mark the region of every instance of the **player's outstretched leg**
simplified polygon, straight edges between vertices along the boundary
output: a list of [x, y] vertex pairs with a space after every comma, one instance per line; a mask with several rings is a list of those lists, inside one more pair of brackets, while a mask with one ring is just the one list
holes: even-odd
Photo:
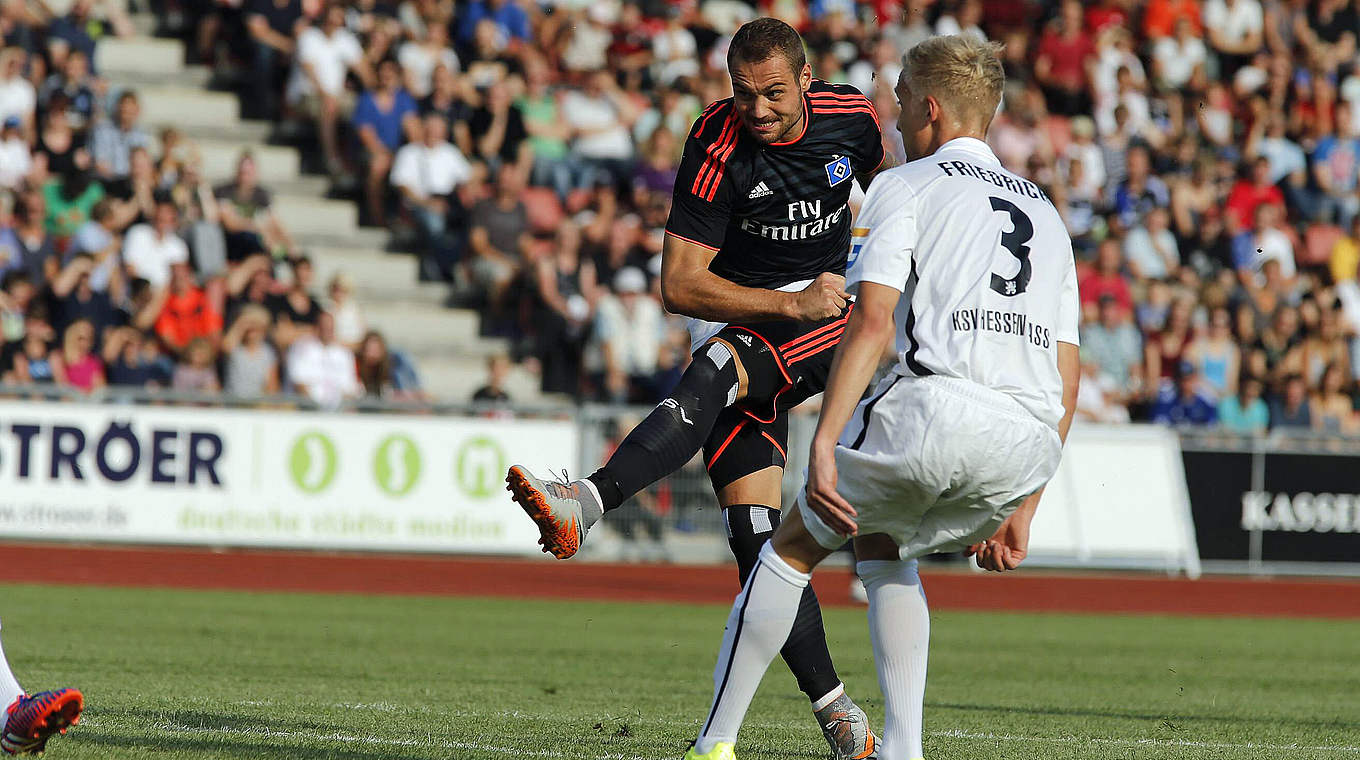
[[872, 560], [858, 562], [857, 569], [865, 584], [869, 599], [869, 624], [881, 689], [885, 697], [886, 713], [883, 741], [883, 756], [911, 760], [923, 759], [922, 736], [922, 713], [926, 678], [929, 626], [928, 608], [915, 561]]
[[[828, 648], [819, 603], [811, 585], [804, 588], [792, 628], [780, 653], [794, 675], [800, 688], [809, 698], [814, 714], [836, 760], [867, 760], [875, 757], [878, 744], [863, 710], [850, 698], [837, 674]], [[741, 584], [745, 586], [761, 550], [780, 523], [780, 510], [760, 505], [732, 505], [725, 508], [730, 547], [737, 562]]]
[[44, 751], [48, 739], [55, 733], [65, 733], [67, 728], [78, 723], [83, 704], [83, 697], [78, 690], [68, 688], [44, 692], [30, 696], [25, 695], [14, 677], [0, 647], [0, 705], [6, 705], [0, 716], [0, 753], [12, 755], [39, 754]]
[[507, 473], [507, 489], [539, 528], [543, 550], [562, 560], [575, 555], [590, 528], [604, 513], [617, 508], [637, 492], [683, 466], [701, 449], [722, 410], [737, 400], [738, 384], [734, 358], [725, 344], [712, 343], [694, 358], [669, 398], [665, 399], [622, 441], [606, 465], [588, 478], [567, 483], [542, 481], [517, 464]]

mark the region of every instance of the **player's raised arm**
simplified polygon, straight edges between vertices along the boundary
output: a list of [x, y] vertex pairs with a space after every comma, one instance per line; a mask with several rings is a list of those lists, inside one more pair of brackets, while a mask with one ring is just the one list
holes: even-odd
[[664, 306], [670, 312], [713, 322], [747, 322], [791, 319], [812, 321], [838, 315], [847, 303], [843, 276], [825, 272], [804, 290], [792, 293], [738, 285], [709, 271], [709, 265], [717, 252], [697, 243], [667, 233], [663, 250], [661, 285]]

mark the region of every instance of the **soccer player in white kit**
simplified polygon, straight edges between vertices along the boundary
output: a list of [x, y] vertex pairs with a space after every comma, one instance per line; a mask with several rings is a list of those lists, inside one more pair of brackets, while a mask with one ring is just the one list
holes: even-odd
[[[767, 544], [732, 610], [716, 665], [714, 703], [687, 758], [732, 759], [738, 729], [764, 671], [787, 637], [812, 569], [849, 537], [854, 537], [858, 572], [868, 591], [870, 631], [887, 713], [880, 760], [923, 759], [921, 736], [929, 621], [915, 559], [932, 552], [966, 549], [985, 570], [1012, 570], [1026, 557], [1029, 527], [1043, 487], [1055, 472], [1075, 406], [1078, 378], [1078, 293], [1070, 238], [1056, 209], [1037, 185], [1005, 170], [983, 140], [1001, 97], [1004, 76], [996, 46], [965, 35], [928, 39], [907, 52], [897, 90], [902, 109], [898, 125], [911, 161], [874, 179], [855, 225], [847, 289], [859, 296], [832, 366], [805, 484], [797, 505]], [[861, 401], [888, 338], [894, 337], [899, 362], [868, 398]]]

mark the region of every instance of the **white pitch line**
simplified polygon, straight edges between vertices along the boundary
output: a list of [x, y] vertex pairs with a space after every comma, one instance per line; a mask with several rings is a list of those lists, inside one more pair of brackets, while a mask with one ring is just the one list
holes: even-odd
[[[467, 750], [511, 756], [553, 758], [576, 758], [582, 756], [554, 750], [531, 750], [478, 743], [435, 739], [396, 739], [348, 734], [339, 732], [328, 733], [252, 728], [193, 726], [167, 721], [151, 723], [151, 728], [165, 733], [295, 739], [397, 747], [425, 747]], [[1262, 750], [1274, 752], [1329, 752], [1347, 754], [1360, 754], [1360, 746], [1213, 742], [1185, 740], [1143, 738], [1139, 739], [1100, 737], [1048, 737], [953, 730], [926, 732], [927, 736], [952, 739], [1001, 741], [1015, 743], [1058, 745], [1091, 745], [1239, 750]], [[654, 760], [650, 758], [613, 753], [589, 756], [594, 760]], [[83, 725], [100, 726], [101, 721], [86, 719]]]
[[1173, 747], [1201, 749], [1263, 750], [1279, 752], [1332, 752], [1360, 754], [1360, 746], [1337, 745], [1333, 746], [1313, 746], [1294, 744], [1236, 743], [1147, 738], [1135, 739], [1092, 737], [1041, 737], [966, 731], [957, 729], [947, 731], [927, 732], [928, 736], [974, 740], [990, 740], [1023, 743], [1062, 744], [1092, 744], [1103, 745]]

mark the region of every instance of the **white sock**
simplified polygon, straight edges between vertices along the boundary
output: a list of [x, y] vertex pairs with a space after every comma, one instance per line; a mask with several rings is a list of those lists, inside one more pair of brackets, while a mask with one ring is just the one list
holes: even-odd
[[868, 593], [869, 605], [868, 617], [880, 686], [885, 698], [886, 717], [880, 753], [881, 760], [918, 760], [923, 757], [922, 738], [922, 719], [930, 623], [926, 599], [917, 571], [917, 561], [875, 561], [860, 561], [856, 567]]
[[0, 731], [2, 733], [7, 719], [6, 709], [17, 697], [24, 693], [11, 671], [5, 658], [2, 646], [0, 646]]
[[713, 704], [696, 743], [699, 754], [708, 753], [717, 742], [734, 742], [749, 705], [769, 664], [786, 642], [796, 617], [803, 591], [812, 576], [793, 569], [777, 555], [770, 543], [766, 542], [742, 592], [737, 597], [727, 623], [714, 675], [715, 692]]

